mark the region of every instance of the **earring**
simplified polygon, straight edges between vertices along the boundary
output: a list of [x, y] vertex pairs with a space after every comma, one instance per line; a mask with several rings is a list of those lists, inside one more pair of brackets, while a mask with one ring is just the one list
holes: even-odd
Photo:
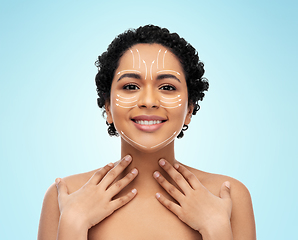
[[188, 125], [184, 124], [184, 126], [183, 126], [181, 131], [180, 132], [177, 137], [179, 139], [183, 137], [184, 135], [184, 133], [182, 133], [188, 129]]
[[188, 125], [185, 125], [185, 123], [182, 129], [182, 131], [186, 131], [188, 129]]

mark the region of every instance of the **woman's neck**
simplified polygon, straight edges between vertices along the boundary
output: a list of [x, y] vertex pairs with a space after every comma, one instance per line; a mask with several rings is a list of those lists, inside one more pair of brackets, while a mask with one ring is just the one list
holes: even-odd
[[130, 184], [130, 188], [134, 187], [138, 190], [138, 194], [146, 193], [151, 194], [149, 190], [156, 191], [156, 188], [161, 188], [153, 177], [153, 172], [158, 171], [164, 176], [168, 179], [168, 181], [172, 182], [172, 180], [159, 165], [158, 161], [161, 159], [165, 159], [166, 160], [173, 165], [176, 162], [174, 154], [174, 140], [169, 144], [160, 150], [152, 153], [143, 152], [133, 147], [121, 138], [121, 158], [129, 154], [132, 158], [132, 162], [119, 177], [119, 179], [123, 177], [135, 167], [138, 171], [138, 175], [134, 181]]

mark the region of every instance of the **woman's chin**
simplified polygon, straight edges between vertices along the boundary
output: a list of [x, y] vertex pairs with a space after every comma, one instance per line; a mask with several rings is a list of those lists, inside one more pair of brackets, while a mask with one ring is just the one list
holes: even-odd
[[172, 142], [176, 136], [174, 135], [170, 138], [163, 140], [159, 140], [159, 142], [156, 138], [151, 139], [147, 138], [148, 139], [132, 139], [125, 135], [122, 135], [122, 139], [132, 147], [138, 150], [139, 151], [146, 153], [153, 153], [159, 151], [164, 148]]
[[133, 144], [130, 143], [130, 145], [139, 151], [145, 153], [153, 153], [157, 152], [165, 147], [166, 146], [161, 146], [153, 148], [152, 148], [149, 146], [141, 146]]

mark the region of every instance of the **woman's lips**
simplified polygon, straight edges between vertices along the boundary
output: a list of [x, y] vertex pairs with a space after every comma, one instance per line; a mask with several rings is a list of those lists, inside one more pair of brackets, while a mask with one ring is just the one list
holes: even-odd
[[137, 116], [136, 116], [131, 119], [136, 128], [142, 131], [149, 132], [153, 132], [157, 130], [163, 126], [163, 125], [167, 120], [167, 118], [155, 115], [139, 115]]
[[[159, 123], [153, 124], [141, 124], [140, 121], [135, 122], [137, 121], [132, 120], [133, 124], [137, 127], [136, 128], [142, 131], [149, 132], [153, 132], [157, 130], [163, 126], [163, 124], [167, 121], [163, 121]], [[147, 120], [142, 120], [145, 121], [151, 122]]]
[[141, 120], [145, 121], [148, 120], [146, 121], [154, 120], [165, 121], [168, 119], [160, 116], [154, 115], [139, 115], [131, 118], [133, 119], [131, 120], [136, 121], [141, 121]]

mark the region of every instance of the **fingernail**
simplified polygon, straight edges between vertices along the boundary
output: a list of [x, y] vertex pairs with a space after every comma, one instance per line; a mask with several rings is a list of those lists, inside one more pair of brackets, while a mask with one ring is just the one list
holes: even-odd
[[225, 182], [225, 186], [229, 189], [230, 189], [230, 182], [226, 181], [228, 182]]
[[133, 194], [136, 194], [137, 192], [136, 188], [135, 190], [134, 188], [132, 191]]
[[61, 179], [60, 178], [56, 178], [55, 183], [58, 184], [60, 183]]
[[174, 168], [177, 169], [179, 168], [179, 164], [174, 164]]
[[128, 156], [125, 156], [124, 160], [129, 161], [132, 159], [130, 155], [126, 155]]
[[163, 166], [165, 165], [165, 162], [162, 158], [159, 162], [160, 165]]
[[133, 169], [132, 172], [133, 174], [137, 174], [138, 173], [137, 169]]
[[108, 166], [113, 167], [115, 165], [113, 163], [109, 163]]
[[160, 198], [160, 194], [158, 193], [156, 193], [156, 198]]
[[155, 171], [153, 175], [156, 179], [157, 178], [160, 176], [159, 172]]

